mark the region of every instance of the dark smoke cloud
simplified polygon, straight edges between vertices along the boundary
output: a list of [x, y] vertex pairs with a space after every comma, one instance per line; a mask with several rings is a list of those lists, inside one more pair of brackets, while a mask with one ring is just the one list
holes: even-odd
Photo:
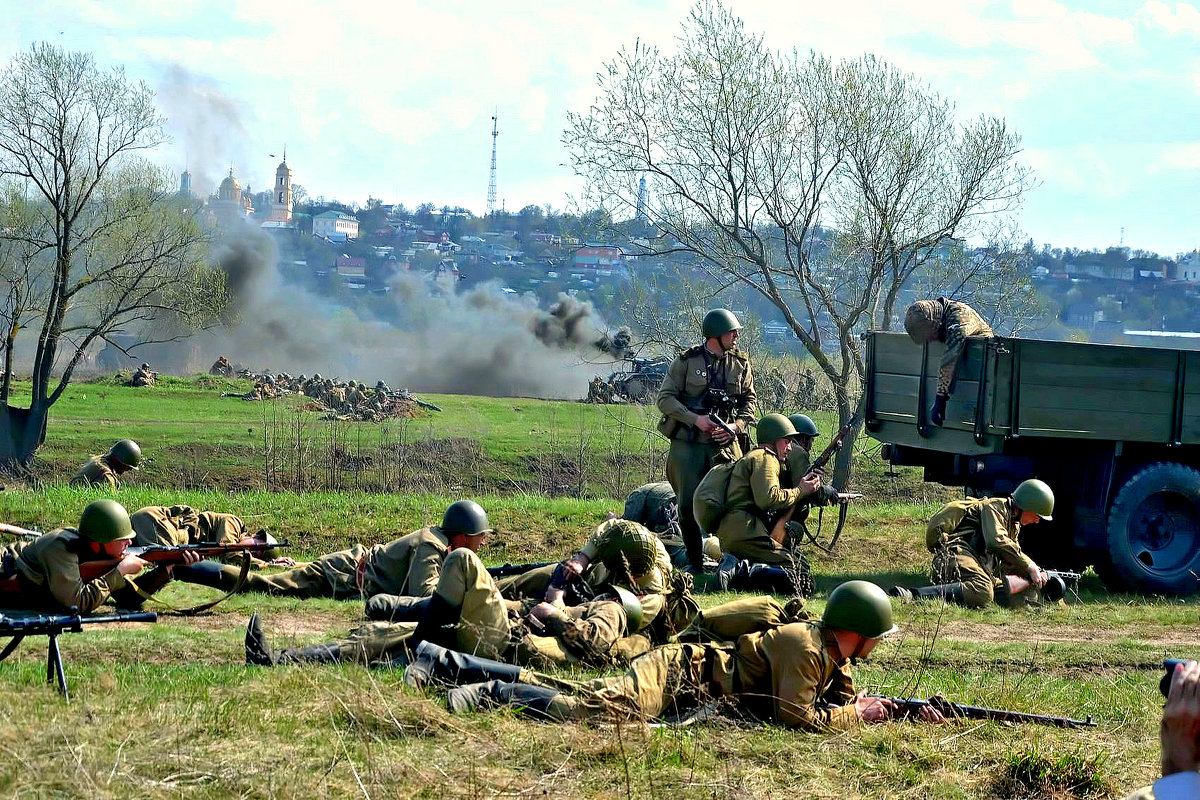
[[591, 306], [563, 294], [549, 310], [540, 309], [534, 300], [503, 295], [497, 286], [487, 285], [459, 294], [451, 284], [439, 284], [418, 274], [404, 273], [394, 280], [387, 298], [371, 298], [376, 316], [335, 305], [320, 295], [284, 280], [276, 265], [277, 255], [272, 239], [262, 231], [248, 226], [216, 251], [214, 260], [226, 273], [232, 301], [226, 326], [186, 343], [187, 371], [204, 370], [220, 354], [248, 368], [311, 374], [315, 372], [373, 382], [379, 379], [414, 390], [509, 396], [579, 398], [586, 392], [587, 382], [597, 371], [598, 342], [605, 339], [604, 327]]

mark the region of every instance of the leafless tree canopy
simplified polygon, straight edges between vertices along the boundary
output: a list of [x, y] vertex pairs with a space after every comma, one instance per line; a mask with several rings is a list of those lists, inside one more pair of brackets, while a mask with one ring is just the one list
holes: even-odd
[[[915, 274], [934, 273], [952, 240], [981, 237], [1016, 208], [1032, 179], [1018, 160], [1020, 141], [1002, 119], [986, 116], [959, 122], [953, 105], [912, 76], [872, 56], [838, 62], [816, 53], [773, 53], [720, 3], [700, 0], [684, 23], [676, 52], [668, 56], [641, 42], [621, 51], [598, 75], [598, 96], [586, 113], [571, 114], [564, 136], [576, 172], [585, 179], [587, 197], [619, 217], [636, 209], [639, 178], [646, 176], [653, 191], [644, 211], [661, 234], [648, 249], [655, 254], [689, 252], [719, 286], [742, 284], [763, 296], [777, 308], [836, 389], [843, 422], [853, 414], [864, 369], [858, 336], [864, 329], [890, 326], [901, 290]], [[841, 459], [834, 480], [844, 481], [850, 462]]]
[[0, 177], [3, 181], [0, 239], [1, 318], [6, 326], [5, 359], [11, 369], [13, 347], [21, 331], [29, 329], [37, 338], [33, 361], [33, 398], [26, 418], [8, 407], [10, 368], [0, 391], [10, 436], [0, 438], [0, 460], [27, 460], [36, 446], [48, 408], [59, 398], [91, 344], [114, 333], [144, 334], [147, 340], [170, 337], [208, 321], [224, 302], [224, 286], [217, 272], [203, 263], [208, 237], [191, 209], [173, 194], [169, 177], [140, 157], [164, 139], [152, 92], [143, 84], [131, 84], [120, 69], [101, 71], [89, 56], [40, 45], [14, 58], [0, 78]]

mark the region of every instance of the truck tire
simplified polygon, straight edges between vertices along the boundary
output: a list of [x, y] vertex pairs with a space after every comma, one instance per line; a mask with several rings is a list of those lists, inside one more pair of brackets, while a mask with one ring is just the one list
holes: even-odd
[[1200, 589], [1200, 471], [1176, 463], [1160, 462], [1145, 467], [1129, 478], [1119, 491], [1109, 513], [1107, 530], [1109, 553], [1115, 574], [1124, 584], [1137, 591], [1177, 595], [1193, 594]]

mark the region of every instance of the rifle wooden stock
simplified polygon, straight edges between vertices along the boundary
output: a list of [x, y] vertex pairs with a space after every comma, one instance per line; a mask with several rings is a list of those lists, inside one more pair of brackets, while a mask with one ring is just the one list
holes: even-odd
[[34, 538], [41, 535], [38, 531], [22, 528], [18, 526], [5, 523], [0, 523], [0, 533], [6, 534], [19, 537], [23, 537]]
[[956, 718], [980, 719], [1016, 723], [1029, 723], [1050, 725], [1067, 728], [1092, 727], [1097, 726], [1089, 714], [1084, 721], [1067, 717], [1037, 714], [959, 704], [937, 696], [928, 699], [891, 697], [883, 695], [873, 694], [869, 697], [889, 700], [898, 706], [898, 717], [916, 717], [924, 707], [932, 707], [948, 719]]
[[824, 450], [811, 462], [808, 473], [809, 474], [823, 469], [828, 462], [836, 453], [853, 427], [859, 423], [861, 417], [856, 413], [836, 434]]

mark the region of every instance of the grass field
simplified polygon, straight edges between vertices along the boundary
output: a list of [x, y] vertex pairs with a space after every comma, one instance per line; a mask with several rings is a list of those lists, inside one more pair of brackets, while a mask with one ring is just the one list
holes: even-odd
[[[1077, 730], [964, 722], [932, 727], [895, 722], [830, 737], [722, 720], [681, 728], [537, 724], [503, 713], [451, 717], [437, 696], [408, 691], [396, 671], [317, 667], [267, 669], [242, 667], [244, 623], [258, 609], [276, 642], [308, 644], [342, 637], [361, 617], [359, 603], [239, 596], [202, 617], [90, 631], [61, 639], [74, 698], [66, 705], [44, 683], [44, 640], [28, 640], [0, 668], [0, 794], [9, 796], [168, 797], [425, 797], [850, 798], [1120, 797], [1153, 779], [1157, 770], [1158, 666], [1164, 656], [1200, 657], [1195, 602], [1107, 594], [1090, 574], [1071, 604], [1019, 611], [970, 611], [934, 603], [894, 607], [903, 633], [885, 641], [855, 673], [861, 687], [918, 697], [939, 691], [961, 702], [1096, 719], [1097, 728]], [[311, 557], [355, 542], [379, 542], [439, 518], [446, 503], [473, 488], [431, 482], [429, 491], [265, 491], [260, 438], [265, 425], [284, 426], [312, 412], [218, 397], [221, 385], [203, 380], [171, 382], [151, 395], [105, 383], [79, 384], [55, 410], [37, 472], [41, 489], [12, 484], [0, 494], [0, 519], [47, 529], [75, 518], [85, 504], [104, 493], [69, 489], [50, 479], [122, 435], [137, 437], [156, 461], [118, 494], [127, 506], [180, 503], [235, 512], [289, 539], [296, 557]], [[489, 563], [554, 559], [570, 552], [620, 496], [589, 477], [583, 492], [536, 492], [539, 459], [574, 456], [599, 464], [626, 445], [639, 453], [648, 440], [629, 431], [646, 423], [643, 411], [535, 401], [429, 397], [447, 411], [405, 423], [416, 441], [472, 439], [489, 475], [479, 496], [498, 531], [481, 553]], [[923, 581], [928, 565], [921, 526], [944, 493], [864, 463], [855, 477], [887, 501], [856, 503], [836, 554], [813, 557], [819, 591], [810, 606], [818, 614], [829, 588], [852, 576], [883, 583]], [[169, 586], [162, 597], [173, 604], [211, 596], [199, 587]], [[180, 466], [188, 453], [203, 454], [203, 464]], [[316, 432], [329, 423], [301, 419]], [[705, 606], [728, 598], [704, 594]]]

